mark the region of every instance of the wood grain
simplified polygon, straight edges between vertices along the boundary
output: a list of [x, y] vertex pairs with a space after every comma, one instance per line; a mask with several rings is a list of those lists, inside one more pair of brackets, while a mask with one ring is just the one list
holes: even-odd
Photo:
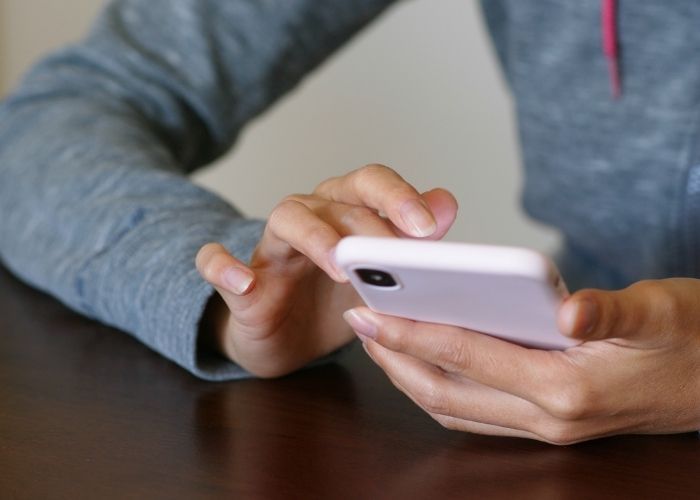
[[696, 435], [618, 437], [562, 448], [523, 440], [482, 437], [443, 430], [395, 390], [357, 347], [338, 364], [315, 368], [275, 381], [254, 380], [216, 384], [201, 382], [124, 334], [80, 317], [50, 298], [22, 284], [0, 268], [0, 498], [351, 498], [531, 498], [535, 499], [646, 498], [697, 498], [700, 490], [700, 441]]

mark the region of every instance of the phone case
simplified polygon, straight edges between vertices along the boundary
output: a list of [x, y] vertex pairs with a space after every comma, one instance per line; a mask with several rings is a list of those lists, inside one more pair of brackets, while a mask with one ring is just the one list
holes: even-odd
[[[559, 304], [569, 294], [554, 264], [545, 256], [532, 250], [521, 248], [405, 239], [352, 236], [342, 239], [336, 250], [336, 262], [347, 274], [352, 284], [369, 307], [376, 312], [427, 322], [454, 325], [499, 337], [516, 343], [540, 348], [561, 349], [575, 345], [574, 341], [560, 334], [556, 325], [556, 315]], [[363, 272], [366, 279], [382, 285], [367, 284], [360, 276]], [[386, 278], [386, 272], [390, 275], [394, 283]]]

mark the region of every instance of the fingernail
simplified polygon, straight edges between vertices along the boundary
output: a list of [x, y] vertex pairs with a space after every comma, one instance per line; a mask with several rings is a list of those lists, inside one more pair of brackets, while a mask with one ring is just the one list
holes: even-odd
[[582, 300], [570, 301], [563, 305], [562, 313], [562, 333], [579, 338], [583, 338], [592, 332], [595, 327], [598, 320], [598, 308], [597, 304], [590, 300], [586, 299], [580, 299]]
[[577, 310], [578, 322], [576, 330], [584, 337], [591, 333], [595, 328], [598, 321], [599, 311], [598, 305], [593, 300], [584, 299], [579, 302]]
[[434, 218], [431, 214], [426, 203], [421, 200], [408, 200], [400, 207], [400, 214], [404, 222], [411, 230], [411, 234], [418, 237], [425, 237], [434, 233], [437, 228], [437, 224]]
[[352, 309], [345, 312], [343, 316], [346, 321], [360, 337], [363, 341], [363, 337], [371, 339], [375, 339], [377, 336], [378, 326], [368, 314]]
[[248, 291], [253, 281], [254, 277], [247, 271], [243, 269], [235, 267], [230, 267], [224, 272], [223, 279], [224, 283], [229, 290], [237, 295], [241, 295]]

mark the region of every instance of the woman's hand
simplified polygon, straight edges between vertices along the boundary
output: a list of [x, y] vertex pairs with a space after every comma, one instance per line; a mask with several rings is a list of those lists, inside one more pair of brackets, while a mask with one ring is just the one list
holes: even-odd
[[341, 271], [335, 267], [333, 252], [341, 237], [354, 234], [395, 237], [406, 236], [436, 239], [443, 237], [455, 219], [457, 207], [454, 197], [445, 190], [437, 189], [421, 194], [390, 168], [378, 165], [371, 165], [321, 183], [312, 194], [287, 196], [272, 212], [262, 238], [248, 266], [229, 254], [220, 244], [205, 245], [197, 256], [196, 265], [203, 277], [216, 288], [218, 294], [209, 305], [202, 324], [217, 348], [232, 360], [255, 375], [269, 377], [284, 375], [335, 350], [352, 339], [353, 333], [342, 319], [342, 311], [361, 303]]
[[395, 385], [443, 426], [452, 429], [484, 434], [526, 437], [558, 444], [568, 444], [609, 435], [627, 433], [675, 433], [700, 429], [700, 280], [677, 278], [657, 281], [643, 281], [620, 291], [583, 290], [569, 297], [559, 310], [558, 319], [561, 332], [584, 343], [564, 351], [546, 351], [524, 348], [489, 336], [458, 328], [417, 322], [375, 314], [364, 307], [349, 311], [344, 315], [363, 341], [367, 353], [384, 370]]

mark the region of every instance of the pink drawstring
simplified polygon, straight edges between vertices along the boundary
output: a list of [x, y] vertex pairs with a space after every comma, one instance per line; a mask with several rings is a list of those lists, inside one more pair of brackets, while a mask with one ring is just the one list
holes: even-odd
[[617, 99], [621, 97], [622, 93], [621, 77], [619, 55], [619, 50], [617, 8], [617, 0], [602, 0], [602, 20], [603, 50], [609, 66], [610, 80], [613, 97]]

